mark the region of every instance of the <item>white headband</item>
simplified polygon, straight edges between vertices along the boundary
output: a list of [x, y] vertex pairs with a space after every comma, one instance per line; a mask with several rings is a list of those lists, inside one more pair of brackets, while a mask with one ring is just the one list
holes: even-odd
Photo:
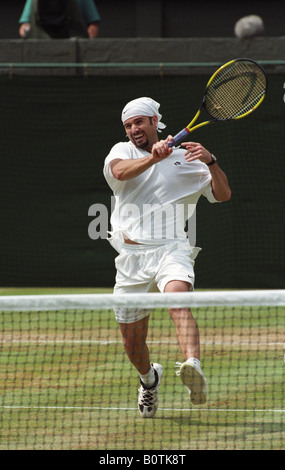
[[156, 115], [158, 119], [157, 130], [159, 132], [167, 126], [160, 121], [162, 116], [159, 111], [160, 104], [152, 99], [147, 97], [143, 97], [131, 101], [125, 106], [122, 112], [121, 118], [123, 123], [128, 119], [137, 116], [147, 116], [151, 117]]

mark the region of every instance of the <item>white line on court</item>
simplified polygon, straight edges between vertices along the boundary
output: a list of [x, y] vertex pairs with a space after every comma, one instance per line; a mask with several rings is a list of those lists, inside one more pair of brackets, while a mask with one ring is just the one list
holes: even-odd
[[[73, 406], [7, 406], [3, 405], [5, 406], [0, 406], [0, 409], [17, 410], [30, 410], [34, 409], [39, 410], [43, 409], [46, 410], [73, 410], [106, 411], [137, 411], [137, 408], [123, 407], [109, 407], [77, 406], [79, 407]], [[200, 411], [207, 412], [262, 412], [266, 413], [270, 412], [275, 413], [284, 413], [285, 409], [228, 409], [206, 408], [161, 408], [157, 411], [169, 411], [194, 412]]]
[[[118, 344], [122, 344], [122, 340], [75, 340], [69, 339], [55, 340], [32, 340], [10, 339], [6, 339], [0, 340], [0, 343], [5, 344], [69, 344], [96, 344], [101, 345]], [[204, 345], [217, 345], [240, 346], [280, 346], [284, 347], [284, 342], [260, 342], [240, 341], [236, 342], [210, 341], [203, 341], [199, 342]], [[150, 344], [171, 344], [175, 345], [178, 343], [175, 341], [153, 341], [151, 340], [147, 342]]]

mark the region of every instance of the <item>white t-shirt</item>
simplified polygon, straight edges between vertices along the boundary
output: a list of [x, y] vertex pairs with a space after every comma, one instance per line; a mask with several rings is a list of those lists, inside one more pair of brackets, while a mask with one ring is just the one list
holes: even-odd
[[169, 157], [155, 164], [137, 177], [124, 181], [119, 181], [114, 177], [109, 164], [113, 159], [136, 159], [147, 156], [149, 152], [140, 149], [130, 142], [121, 142], [113, 146], [105, 160], [104, 173], [106, 180], [114, 194], [115, 202], [111, 218], [112, 229], [110, 242], [115, 249], [120, 252], [120, 246], [123, 240], [123, 233], [130, 239], [139, 243], [155, 245], [168, 243], [174, 240], [187, 238], [185, 227], [186, 222], [194, 213], [199, 197], [203, 194], [211, 203], [217, 202], [212, 193], [211, 180], [211, 174], [207, 165], [198, 160], [191, 162], [185, 161], [185, 149], [175, 148]]

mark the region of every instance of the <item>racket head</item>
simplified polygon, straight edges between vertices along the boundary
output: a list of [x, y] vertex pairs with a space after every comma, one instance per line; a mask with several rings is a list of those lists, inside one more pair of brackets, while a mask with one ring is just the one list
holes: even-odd
[[217, 120], [221, 120], [238, 119], [246, 116], [255, 110], [261, 104], [265, 97], [268, 86], [268, 81], [265, 73], [263, 69], [255, 60], [241, 58], [230, 61], [219, 68], [211, 77], [207, 85], [203, 101], [203, 106], [212, 119]]

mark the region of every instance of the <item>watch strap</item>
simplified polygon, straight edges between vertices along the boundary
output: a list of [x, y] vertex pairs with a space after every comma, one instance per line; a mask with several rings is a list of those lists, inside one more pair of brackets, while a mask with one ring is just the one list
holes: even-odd
[[216, 163], [217, 162], [217, 158], [212, 154], [211, 155], [211, 159], [210, 163], [207, 163], [207, 166], [210, 166]]

